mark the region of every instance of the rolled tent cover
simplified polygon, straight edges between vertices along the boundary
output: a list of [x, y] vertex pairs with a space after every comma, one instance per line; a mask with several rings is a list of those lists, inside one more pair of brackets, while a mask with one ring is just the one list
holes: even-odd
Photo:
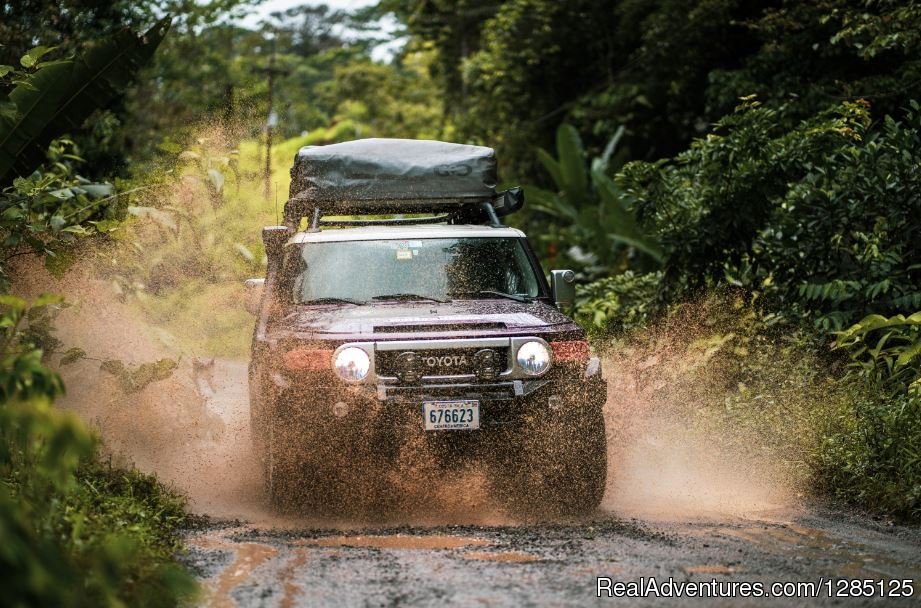
[[315, 202], [327, 213], [336, 211], [409, 210], [415, 208], [455, 207], [475, 202], [487, 201], [496, 197], [497, 172], [494, 149], [485, 147], [425, 140], [387, 139], [374, 138], [321, 146], [307, 146], [298, 151], [291, 173], [290, 199], [297, 199], [301, 206], [310, 207]]

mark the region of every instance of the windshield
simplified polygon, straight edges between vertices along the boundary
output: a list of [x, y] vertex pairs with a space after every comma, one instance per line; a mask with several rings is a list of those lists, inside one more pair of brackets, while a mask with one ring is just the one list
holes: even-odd
[[529, 299], [539, 295], [539, 281], [520, 238], [452, 238], [401, 240], [354, 241], [303, 244], [293, 272], [293, 296], [296, 303], [344, 302], [359, 303], [388, 300], [430, 300], [444, 301], [456, 298], [495, 298], [508, 296], [514, 299]]

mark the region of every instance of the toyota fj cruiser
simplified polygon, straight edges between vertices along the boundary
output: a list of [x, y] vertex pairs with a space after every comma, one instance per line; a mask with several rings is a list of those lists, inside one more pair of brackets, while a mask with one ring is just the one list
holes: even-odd
[[607, 394], [599, 359], [591, 355], [583, 330], [563, 313], [574, 297], [572, 271], [552, 271], [548, 282], [523, 232], [501, 224], [500, 218], [521, 207], [524, 198], [519, 188], [496, 193], [496, 160], [490, 148], [429, 141], [373, 139], [304, 148], [296, 155], [284, 225], [262, 230], [268, 261], [266, 279], [250, 279], [250, 308], [257, 316], [249, 375], [253, 437], [264, 466], [266, 496], [276, 508], [296, 507], [328, 512], [360, 503], [387, 503], [386, 472], [392, 475], [403, 444], [423, 441], [446, 481], [473, 462], [483, 464], [496, 496], [512, 509], [575, 513], [594, 510], [603, 496], [606, 473], [606, 440], [602, 407]]

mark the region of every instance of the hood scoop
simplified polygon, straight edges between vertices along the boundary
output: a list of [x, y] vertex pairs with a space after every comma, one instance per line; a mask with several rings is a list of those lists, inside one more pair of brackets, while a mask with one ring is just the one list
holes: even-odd
[[484, 322], [480, 323], [449, 323], [427, 324], [400, 324], [376, 326], [373, 329], [375, 333], [397, 333], [428, 332], [457, 331], [502, 330], [507, 328], [506, 323], [496, 322]]

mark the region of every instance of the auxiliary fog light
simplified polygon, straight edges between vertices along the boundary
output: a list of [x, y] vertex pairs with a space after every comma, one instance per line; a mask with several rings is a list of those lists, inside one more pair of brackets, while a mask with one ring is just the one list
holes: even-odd
[[523, 344], [518, 350], [516, 357], [517, 364], [527, 375], [536, 376], [543, 374], [550, 367], [551, 357], [549, 350], [542, 343], [535, 341], [530, 341]]
[[361, 381], [368, 375], [370, 368], [370, 359], [367, 353], [363, 349], [356, 347], [349, 347], [340, 351], [335, 357], [334, 366], [336, 372], [342, 380], [351, 381]]
[[558, 395], [551, 395], [548, 399], [548, 404], [549, 408], [553, 411], [557, 411], [561, 409], [563, 403], [562, 398]]
[[342, 418], [348, 414], [350, 409], [349, 405], [343, 401], [339, 401], [334, 404], [332, 408], [332, 412], [336, 418]]

